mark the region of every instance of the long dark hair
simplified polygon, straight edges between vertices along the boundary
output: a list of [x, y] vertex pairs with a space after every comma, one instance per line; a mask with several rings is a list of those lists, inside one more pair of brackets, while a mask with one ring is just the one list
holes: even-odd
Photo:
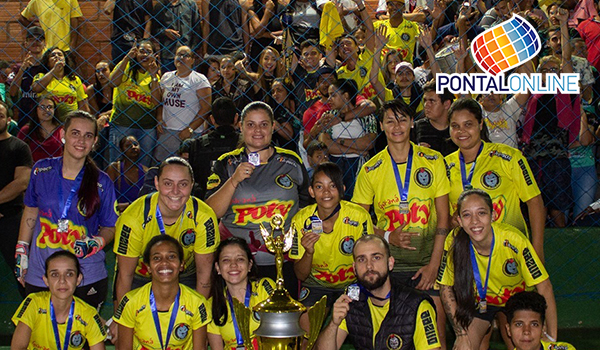
[[[98, 79], [98, 73], [94, 73], [94, 81], [93, 85], [94, 89], [94, 98], [98, 106], [101, 106], [103, 97], [104, 97], [102, 93], [103, 87]], [[96, 63], [96, 66], [101, 63], [105, 63], [108, 65], [109, 71], [113, 71], [114, 67], [110, 61], [106, 60], [101, 60]]]
[[489, 132], [486, 124], [483, 118], [483, 114], [481, 105], [478, 102], [471, 98], [461, 98], [453, 102], [448, 112], [448, 121], [450, 124], [453, 113], [460, 111], [465, 110], [471, 113], [482, 127], [480, 134], [481, 139], [486, 142], [491, 142], [489, 138]]
[[237, 245], [244, 251], [248, 260], [252, 265], [248, 275], [248, 283], [250, 283], [258, 278], [258, 270], [254, 258], [246, 241], [237, 237], [230, 237], [221, 242], [215, 253], [215, 262], [212, 267], [211, 278], [212, 283], [211, 286], [212, 308], [213, 320], [217, 326], [222, 326], [227, 323], [228, 313], [227, 301], [224, 294], [226, 283], [222, 276], [217, 273], [216, 266], [219, 262], [220, 256], [224, 248], [231, 245]]
[[[465, 330], [470, 325], [476, 312], [475, 303], [475, 296], [473, 286], [474, 282], [473, 269], [470, 256], [470, 238], [465, 230], [461, 227], [459, 227], [453, 243], [450, 249], [450, 254], [453, 254], [454, 268], [454, 284], [453, 288], [456, 298], [457, 305], [455, 319]], [[464, 202], [469, 196], [476, 195], [482, 198], [489, 209], [491, 214], [493, 209], [492, 199], [485, 191], [478, 189], [471, 189], [463, 192], [459, 197], [457, 203], [457, 212], [460, 216], [461, 209]]]
[[[130, 64], [127, 73], [134, 83], [138, 83], [138, 78], [139, 72], [142, 67], [140, 63], [140, 62], [137, 61], [137, 56], [130, 61]], [[146, 44], [148, 44], [151, 48], [153, 53], [148, 56], [153, 55], [156, 53], [154, 43], [150, 40], [145, 39], [145, 40], [140, 41], [138, 44], [138, 49], [141, 45]]]
[[[88, 219], [93, 216], [100, 206], [100, 196], [98, 192], [98, 187], [99, 169], [89, 154], [86, 157], [84, 165], [84, 172], [82, 182], [78, 192], [78, 197], [85, 210], [85, 218]], [[73, 119], [80, 119], [90, 121], [94, 126], [94, 136], [97, 137], [98, 133], [98, 128], [96, 120], [90, 113], [80, 110], [76, 110], [67, 114], [64, 126], [65, 133], [67, 133]]]
[[[47, 100], [52, 102], [55, 109], [56, 107], [56, 103], [54, 99], [49, 95], [41, 95], [36, 98], [36, 109], [31, 119], [28, 123], [29, 129], [26, 140], [33, 140], [43, 142], [44, 138], [41, 131], [41, 124], [38, 113], [39, 113], [39, 106], [41, 102]], [[60, 121], [53, 112], [52, 123], [56, 126], [60, 126]]]
[[60, 50], [63, 54], [65, 59], [64, 72], [64, 76], [71, 80], [75, 80], [76, 78], [75, 72], [73, 68], [73, 62], [70, 56], [63, 50], [55, 46], [46, 50], [41, 58], [41, 62], [46, 71], [50, 71], [49, 60], [51, 55], [54, 50]]

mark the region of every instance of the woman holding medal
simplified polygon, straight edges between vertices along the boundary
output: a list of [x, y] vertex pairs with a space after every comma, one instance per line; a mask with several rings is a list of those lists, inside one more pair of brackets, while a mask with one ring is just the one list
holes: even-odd
[[449, 186], [443, 157], [439, 152], [410, 143], [410, 132], [413, 122], [413, 111], [402, 101], [395, 100], [384, 103], [379, 118], [380, 126], [386, 137], [388, 146], [364, 164], [358, 175], [352, 201], [363, 206], [368, 212], [372, 205], [377, 218], [377, 223], [374, 232], [390, 243], [391, 254], [396, 261], [391, 275], [392, 279], [426, 292], [431, 295], [436, 305], [437, 313], [437, 325], [441, 344], [445, 344], [445, 319], [438, 292], [434, 288], [435, 280], [442, 258], [444, 241], [448, 231], [448, 198]]
[[45, 271], [43, 279], [49, 290], [28, 295], [16, 312], [12, 319], [16, 326], [11, 345], [13, 350], [44, 348], [61, 350], [70, 348], [79, 350], [86, 341], [90, 350], [105, 350], [104, 342], [105, 336], [104, 326], [95, 308], [74, 296], [74, 292], [83, 279], [78, 259], [72, 253], [63, 250], [53, 253], [45, 262]]
[[73, 252], [78, 257], [84, 279], [75, 291], [75, 295], [94, 307], [99, 307], [105, 299], [108, 286], [107, 272], [104, 266], [105, 254], [102, 248], [113, 239], [117, 215], [114, 210], [115, 196], [113, 184], [108, 175], [98, 169], [89, 155], [97, 138], [98, 131], [96, 119], [87, 112], [77, 111], [68, 114], [61, 135], [64, 148], [62, 157], [39, 160], [33, 167], [30, 182], [24, 197], [25, 208], [22, 219], [16, 251], [16, 276], [25, 287], [27, 294], [48, 289], [43, 280], [45, 260], [56, 251], [65, 250]]
[[448, 113], [451, 139], [458, 146], [459, 150], [445, 157], [450, 183], [450, 211], [457, 217], [456, 209], [458, 198], [463, 191], [474, 188], [484, 189], [492, 198], [494, 205], [494, 220], [512, 225], [528, 236], [529, 232], [521, 211], [520, 202], [527, 203], [531, 228], [531, 240], [538, 256], [544, 262], [543, 241], [546, 214], [541, 193], [527, 161], [520, 151], [504, 144], [492, 143], [487, 142], [487, 128], [483, 118], [481, 106], [474, 100], [467, 98], [457, 100], [453, 103]]
[[[316, 204], [308, 206], [300, 210], [294, 217], [292, 221], [296, 228], [293, 247], [289, 254], [290, 258], [294, 260], [294, 267], [297, 277], [303, 282], [299, 300], [308, 308], [320, 300], [323, 295], [327, 295], [327, 306], [330, 308], [348, 286], [356, 280], [352, 264], [354, 260], [352, 254], [354, 242], [364, 235], [373, 234], [373, 226], [369, 213], [360, 206], [342, 199], [344, 191], [342, 170], [335, 163], [325, 162], [316, 167], [309, 190], [310, 195], [316, 200]], [[309, 327], [308, 313], [304, 313], [300, 320], [301, 326], [308, 331]]]
[[159, 235], [153, 237], [146, 246], [143, 255], [144, 263], [147, 265], [153, 280], [144, 286], [129, 292], [123, 297], [113, 318], [118, 325], [118, 349], [141, 349], [154, 350], [177, 349], [191, 349], [196, 350], [207, 349], [206, 338], [206, 326], [212, 318], [210, 308], [205, 298], [192, 289], [179, 283], [179, 273], [184, 270], [183, 248], [175, 238], [167, 235]]
[[460, 225], [446, 239], [444, 257], [437, 281], [441, 286], [440, 294], [446, 311], [457, 337], [454, 350], [477, 350], [486, 334], [490, 331], [491, 323], [495, 315], [502, 312], [504, 306], [509, 297], [528, 288], [535, 287], [538, 293], [544, 297], [548, 306], [546, 313], [546, 327], [548, 339], [555, 341], [557, 334], [557, 310], [552, 286], [547, 273], [533, 246], [522, 233], [513, 226], [493, 221], [493, 205], [491, 197], [481, 189], [472, 189], [462, 193], [457, 202], [458, 221]]
[[[208, 326], [208, 338], [211, 350], [235, 349], [243, 346], [244, 341], [240, 332], [233, 306], [233, 298], [244, 303], [246, 307], [252, 308], [269, 297], [275, 286], [274, 282], [269, 278], [259, 279], [256, 265], [250, 249], [245, 240], [235, 237], [231, 237], [221, 242], [215, 254], [215, 261], [212, 271], [212, 282], [211, 291], [213, 320]], [[253, 316], [250, 321], [250, 333], [252, 337], [252, 347], [247, 346], [248, 349], [256, 349], [258, 345], [253, 334], [260, 324]]]
[[[207, 203], [215, 212], [217, 217], [221, 218], [220, 231], [223, 239], [233, 236], [246, 240], [255, 256], [259, 271], [260, 277], [276, 278], [275, 260], [274, 255], [268, 252], [261, 235], [259, 225], [263, 224], [270, 230], [268, 223], [275, 214], [282, 214], [285, 220], [284, 229], [289, 229], [292, 218], [300, 208], [308, 203], [308, 175], [298, 155], [291, 151], [271, 146], [271, 142], [274, 129], [274, 117], [272, 109], [264, 102], [252, 102], [241, 113], [241, 129], [243, 146], [220, 157], [213, 166], [213, 172], [209, 177], [207, 183]], [[284, 262], [283, 272], [287, 289], [293, 297], [297, 296], [298, 285], [293, 269], [293, 262]]]

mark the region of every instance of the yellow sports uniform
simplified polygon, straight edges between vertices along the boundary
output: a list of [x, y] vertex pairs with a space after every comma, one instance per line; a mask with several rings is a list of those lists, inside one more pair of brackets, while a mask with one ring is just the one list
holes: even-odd
[[[438, 334], [435, 317], [436, 314], [435, 309], [427, 300], [423, 300], [419, 305], [415, 322], [415, 331], [413, 336], [413, 340], [416, 350], [427, 350], [441, 347]], [[369, 308], [373, 327], [373, 342], [374, 348], [377, 348], [375, 342], [376, 336], [384, 319], [389, 311], [390, 302], [388, 302], [383, 306], [379, 306], [373, 305], [370, 298], [367, 300]], [[340, 324], [339, 328], [347, 333], [348, 332], [345, 318]], [[431, 333], [432, 327], [435, 332], [435, 341], [431, 341], [433, 337]], [[425, 330], [427, 326], [428, 331]]]
[[[194, 253], [203, 254], [213, 253], [220, 242], [220, 238], [217, 221], [214, 211], [206, 204], [195, 197], [190, 197], [186, 203], [183, 213], [173, 225], [165, 225], [165, 233], [179, 241], [183, 247], [184, 253], [183, 258], [185, 269], [179, 277], [185, 277], [195, 274], [196, 270]], [[142, 256], [147, 244], [153, 237], [161, 234], [156, 218], [156, 209], [158, 201], [158, 192], [137, 199], [124, 211], [117, 221], [114, 251], [119, 256], [131, 257], [139, 259], [135, 272], [139, 276], [150, 278], [150, 274]]]
[[564, 342], [548, 342], [541, 340], [541, 346], [540, 350], [576, 350], [576, 348], [572, 345], [568, 343]]
[[[357, 84], [358, 90], [361, 95], [368, 99], [375, 99], [377, 96], [373, 86], [370, 81], [370, 72], [372, 68], [373, 60], [373, 54], [370, 50], [366, 49], [360, 54], [354, 70], [349, 70], [346, 65], [345, 65], [337, 69], [337, 75], [339, 79], [353, 79]], [[378, 77], [380, 83], [385, 87], [385, 81], [381, 72], [379, 72]]]
[[[21, 322], [25, 324], [32, 330], [29, 342], [28, 349], [33, 350], [44, 350], [56, 348], [56, 341], [50, 314], [50, 301], [51, 295], [49, 291], [35, 293], [29, 294], [21, 304], [12, 318], [12, 322], [17, 325]], [[102, 321], [95, 308], [87, 304], [77, 297], [73, 297], [75, 302], [71, 332], [68, 342], [68, 349], [82, 349], [86, 341], [91, 346], [95, 345], [104, 341], [106, 337], [105, 329]], [[58, 324], [59, 337], [61, 346], [64, 347], [65, 337], [68, 319], [66, 323]]]
[[389, 40], [386, 47], [390, 49], [394, 49], [398, 50], [401, 56], [401, 60], [412, 63], [414, 51], [417, 39], [420, 32], [418, 25], [415, 22], [404, 19], [397, 28], [391, 26], [389, 18], [385, 20], [377, 21], [374, 24], [375, 32], [381, 26], [387, 27], [387, 32]]
[[[486, 191], [492, 198], [495, 221], [509, 224], [520, 230], [527, 235], [528, 233], [525, 221], [520, 208], [520, 201], [526, 202], [541, 193], [527, 161], [519, 150], [503, 144], [483, 142], [483, 148], [476, 160], [471, 185], [476, 188]], [[451, 214], [455, 213], [458, 198], [463, 191], [463, 185], [459, 157], [459, 150], [445, 157], [451, 189], [449, 196]], [[465, 164], [465, 172], [467, 176], [471, 170], [473, 163]]]
[[31, 19], [34, 17], [38, 17], [39, 22], [45, 34], [46, 49], [53, 47], [57, 47], [64, 51], [70, 50], [71, 30], [71, 19], [74, 18], [82, 17], [83, 15], [77, 0], [32, 0], [28, 2], [27, 6], [20, 14], [27, 19]]
[[[355, 278], [352, 253], [355, 241], [364, 235], [373, 234], [373, 227], [369, 213], [359, 205], [344, 200], [340, 202], [341, 207], [337, 219], [334, 224], [332, 232], [328, 233], [322, 232], [319, 239], [315, 244], [310, 276], [302, 283], [311, 286], [319, 286], [338, 289], [343, 288], [354, 282]], [[296, 234], [293, 239], [293, 244], [288, 256], [292, 259], [298, 260], [303, 257], [305, 250], [301, 243], [303, 234], [311, 230], [311, 216], [316, 215], [317, 204], [313, 204], [300, 210], [294, 217], [292, 223], [296, 229]]]
[[[510, 225], [499, 223], [492, 223], [495, 239], [492, 257], [492, 265], [489, 270], [488, 285], [486, 296], [486, 302], [490, 305], [503, 307], [511, 296], [534, 286], [548, 279], [548, 274], [528, 239], [518, 230]], [[437, 279], [438, 284], [454, 286], [454, 266], [451, 248], [456, 234], [460, 228], [457, 228], [450, 233], [445, 242], [444, 252]], [[484, 281], [490, 257], [481, 255], [475, 251], [477, 266]], [[475, 290], [476, 300], [478, 304], [480, 299], [474, 282], [473, 286]]]
[[[384, 98], [385, 102], [395, 100], [394, 94], [393, 90], [390, 89], [386, 87], [384, 87], [385, 91], [385, 96]], [[415, 112], [418, 113], [422, 111], [424, 107], [423, 103], [423, 99], [421, 98], [417, 107], [416, 108]], [[408, 105], [410, 105], [411, 101], [411, 97], [402, 97], [402, 100]], [[410, 89], [410, 88], [411, 87], [407, 88]]]
[[[113, 108], [111, 116], [111, 123], [120, 126], [137, 128], [138, 129], [147, 129], [155, 127], [157, 123], [155, 115], [155, 108], [157, 106], [152, 96], [152, 89], [151, 85], [153, 77], [149, 72], [138, 71], [134, 76], [130, 69], [130, 62], [125, 66], [121, 84], [114, 88], [113, 97]], [[158, 76], [153, 78], [160, 80]]]
[[[121, 325], [134, 330], [133, 350], [162, 350], [152, 313], [150, 302], [151, 282], [142, 287], [129, 292], [122, 299], [113, 317], [114, 321]], [[180, 298], [173, 329], [169, 340], [165, 347], [171, 350], [191, 349], [193, 343], [192, 332], [208, 324], [212, 318], [210, 304], [204, 297], [185, 285], [180, 284]], [[167, 334], [174, 302], [167, 312], [158, 312], [161, 333], [163, 342], [166, 342]]]
[[[232, 318], [233, 309], [231, 311], [231, 306], [227, 303], [228, 314], [226, 323], [222, 326], [217, 326], [212, 319], [208, 326], [208, 333], [220, 335], [224, 342], [224, 349], [228, 349], [235, 350], [237, 347], [237, 340]], [[275, 283], [269, 278], [263, 278], [259, 280], [251, 283], [251, 295], [249, 304], [250, 310], [252, 308], [269, 297], [275, 287]], [[257, 314], [254, 313], [250, 320], [250, 332], [253, 344], [255, 339], [254, 332], [259, 327], [259, 321], [257, 318]]]
[[[400, 196], [394, 173], [392, 160], [387, 148], [370, 159], [361, 169], [358, 174], [352, 202], [373, 206], [377, 219], [377, 227], [386, 231], [391, 231], [406, 224], [404, 231], [421, 233], [411, 238], [411, 245], [417, 249], [412, 251], [391, 246], [391, 252], [395, 259], [394, 272], [409, 271], [415, 271], [429, 263], [431, 257], [437, 225], [437, 216], [434, 199], [446, 195], [450, 190], [442, 155], [436, 151], [410, 143], [413, 149], [413, 155], [408, 194], [408, 213], [400, 213]], [[403, 186], [407, 164], [403, 163], [397, 165]]]
[[[88, 97], [83, 86], [83, 84], [80, 78], [76, 76], [73, 80], [65, 76], [60, 79], [53, 78], [47, 86], [45, 91], [51, 95], [56, 104], [55, 116], [62, 122], [64, 122], [67, 112], [78, 110], [78, 102], [83, 101]], [[38, 81], [46, 74], [40, 73], [34, 77], [34, 82]]]

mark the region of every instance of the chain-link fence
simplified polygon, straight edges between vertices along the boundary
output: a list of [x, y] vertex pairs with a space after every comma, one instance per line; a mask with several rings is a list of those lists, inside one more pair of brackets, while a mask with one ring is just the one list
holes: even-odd
[[[308, 167], [328, 156], [345, 171], [346, 198], [350, 199], [357, 171], [368, 158], [386, 147], [386, 139], [377, 120], [378, 109], [385, 100], [402, 99], [414, 110], [415, 123], [410, 139], [448, 155], [458, 149], [449, 136], [447, 112], [454, 97], [436, 93], [430, 82], [439, 73], [476, 73], [479, 58], [470, 53], [470, 42], [479, 34], [519, 13], [540, 35], [542, 48], [538, 55], [515, 72], [520, 74], [578, 72], [581, 95], [482, 94], [470, 96], [479, 101], [490, 141], [520, 149], [528, 160], [542, 192], [548, 212], [547, 227], [573, 227], [551, 231], [546, 240], [546, 258], [559, 304], [563, 327], [600, 327], [592, 316], [599, 297], [598, 241], [600, 217], [593, 214], [576, 220], [597, 198], [597, 149], [600, 53], [600, 20], [595, 2], [567, 0], [558, 4], [525, 0], [478, 1], [420, 0], [379, 2], [275, 0], [180, 0], [174, 1], [122, 0], [92, 1], [62, 0], [51, 3], [35, 0], [1, 2], [0, 97], [9, 107], [8, 114], [14, 119], [8, 131], [30, 145], [34, 160], [62, 154], [60, 127], [68, 111], [85, 108], [97, 117], [100, 130], [93, 160], [114, 179], [121, 210], [138, 196], [146, 170], [172, 154], [188, 156], [196, 171], [197, 195], [202, 198], [212, 159], [237, 146], [237, 116], [249, 102], [259, 100], [272, 106], [275, 116], [274, 144], [300, 153]], [[14, 310], [19, 297], [4, 294], [3, 309]], [[7, 271], [3, 285], [13, 283]]]

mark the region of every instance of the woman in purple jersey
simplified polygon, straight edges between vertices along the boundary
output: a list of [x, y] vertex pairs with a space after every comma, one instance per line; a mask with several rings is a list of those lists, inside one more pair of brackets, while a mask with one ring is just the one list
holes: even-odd
[[44, 159], [34, 165], [24, 201], [25, 207], [22, 219], [16, 251], [16, 276], [25, 287], [27, 294], [47, 289], [42, 279], [44, 272], [44, 261], [54, 252], [60, 250], [68, 250], [74, 253], [79, 259], [84, 277], [74, 294], [93, 306], [99, 307], [106, 297], [108, 283], [106, 270], [104, 266], [105, 254], [101, 249], [113, 239], [116, 219], [114, 187], [109, 177], [99, 170], [89, 155], [96, 141], [98, 132], [96, 119], [87, 112], [75, 111], [68, 114], [61, 135], [64, 144], [63, 157]]

